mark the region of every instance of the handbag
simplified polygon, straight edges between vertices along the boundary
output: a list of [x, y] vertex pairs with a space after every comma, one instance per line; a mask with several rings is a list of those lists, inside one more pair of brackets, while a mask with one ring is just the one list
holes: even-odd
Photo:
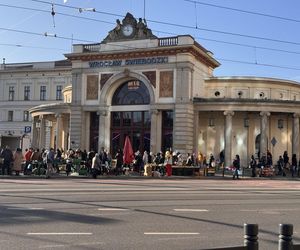
[[0, 164], [3, 164], [4, 162], [4, 158], [0, 157]]

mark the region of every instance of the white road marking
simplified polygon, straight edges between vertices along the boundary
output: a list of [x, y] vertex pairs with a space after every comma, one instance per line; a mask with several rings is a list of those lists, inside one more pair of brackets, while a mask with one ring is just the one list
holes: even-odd
[[205, 209], [173, 209], [174, 211], [179, 212], [209, 212], [209, 210]]
[[53, 245], [45, 245], [39, 246], [39, 249], [52, 248], [50, 249], [54, 248], [67, 247], [85, 246], [94, 245], [101, 245], [104, 243], [102, 242], [88, 242], [90, 243], [86, 243], [70, 244], [62, 245], [64, 244], [59, 245], [61, 244]]
[[99, 211], [126, 211], [129, 209], [117, 208], [98, 208]]
[[292, 209], [294, 208], [288, 209], [290, 208], [284, 209], [285, 208], [279, 209], [281, 208], [277, 209], [273, 209], [272, 208], [268, 209], [243, 209], [239, 211], [244, 212], [272, 212], [287, 211], [299, 211], [300, 209], [300, 208], [298, 209]]
[[33, 208], [28, 207], [30, 208], [7, 208], [7, 210], [42, 210], [45, 208], [37, 208], [31, 207]]
[[26, 234], [29, 235], [91, 235], [94, 233], [80, 232], [48, 232], [46, 233], [47, 232], [42, 233], [44, 232], [40, 232], [32, 233], [34, 232], [30, 232]]
[[65, 247], [65, 245], [46, 245], [44, 246], [39, 246], [39, 249], [50, 248], [58, 248]]
[[195, 232], [144, 232], [144, 235], [198, 235], [201, 233]]

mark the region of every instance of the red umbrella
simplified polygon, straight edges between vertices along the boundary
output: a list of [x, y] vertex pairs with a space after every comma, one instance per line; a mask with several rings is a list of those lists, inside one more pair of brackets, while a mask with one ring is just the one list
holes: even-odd
[[128, 136], [126, 136], [123, 150], [123, 163], [126, 164], [131, 164], [134, 159], [134, 155], [132, 147], [130, 140]]

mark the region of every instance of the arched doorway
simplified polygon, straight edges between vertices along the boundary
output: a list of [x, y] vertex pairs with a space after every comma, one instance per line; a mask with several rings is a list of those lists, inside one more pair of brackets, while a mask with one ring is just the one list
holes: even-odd
[[111, 152], [114, 157], [118, 149], [123, 149], [124, 142], [127, 135], [130, 137], [133, 149], [135, 151], [139, 150], [141, 153], [145, 150], [150, 151], [150, 139], [151, 121], [149, 108], [145, 109], [150, 103], [150, 97], [149, 92], [145, 84], [139, 80], [129, 80], [120, 85], [116, 90], [112, 98], [112, 105], [114, 108], [111, 114]]
[[[261, 152], [260, 148], [261, 134], [258, 134], [255, 139], [255, 149], [256, 157], [259, 158], [261, 157], [260, 151]], [[268, 137], [267, 139], [267, 149], [268, 147]]]

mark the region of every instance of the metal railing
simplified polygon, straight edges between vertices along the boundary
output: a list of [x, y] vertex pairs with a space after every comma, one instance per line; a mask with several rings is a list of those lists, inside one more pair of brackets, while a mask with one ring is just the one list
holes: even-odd
[[94, 44], [87, 44], [83, 45], [83, 51], [86, 52], [98, 52], [100, 49], [101, 44], [100, 43], [96, 43]]
[[[209, 249], [212, 250], [258, 250], [259, 248], [258, 235], [258, 225], [256, 224], [244, 224], [244, 246], [233, 246], [229, 247], [217, 248]], [[278, 250], [300, 250], [300, 244], [293, 244], [293, 225], [291, 224], [279, 224], [279, 231]]]
[[174, 46], [178, 45], [178, 37], [168, 37], [166, 38], [161, 38], [158, 40], [158, 44], [160, 47], [167, 46]]

